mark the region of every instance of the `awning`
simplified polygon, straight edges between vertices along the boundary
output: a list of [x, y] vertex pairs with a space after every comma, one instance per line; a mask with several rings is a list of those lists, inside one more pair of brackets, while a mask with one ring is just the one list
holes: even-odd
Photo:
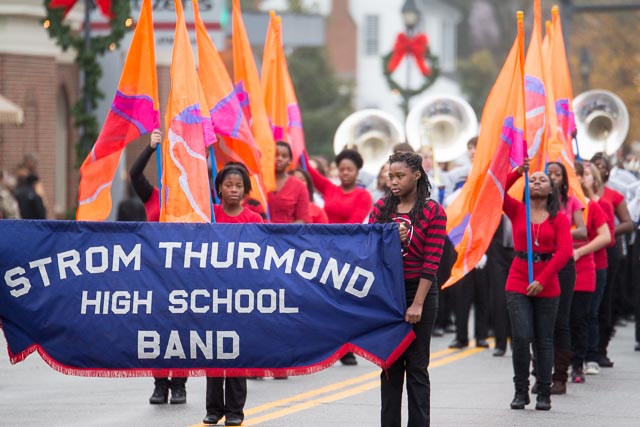
[[19, 125], [23, 123], [24, 114], [22, 109], [17, 105], [0, 95], [0, 124], [12, 124]]

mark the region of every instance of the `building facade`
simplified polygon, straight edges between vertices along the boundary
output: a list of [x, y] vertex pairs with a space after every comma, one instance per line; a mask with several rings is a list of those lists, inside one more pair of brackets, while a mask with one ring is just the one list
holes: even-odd
[[[76, 204], [78, 176], [74, 144], [77, 136], [71, 121], [71, 106], [78, 100], [79, 86], [79, 75], [71, 52], [63, 53], [49, 37], [42, 23], [45, 13], [42, 0], [28, 0], [14, 1], [0, 0], [0, 92], [23, 110], [24, 118], [22, 125], [0, 124], [0, 168], [11, 175], [26, 155], [35, 155], [38, 160], [37, 172], [43, 184], [47, 198], [47, 214], [49, 218], [62, 218]], [[67, 17], [74, 27], [79, 28], [81, 15], [74, 11]]]

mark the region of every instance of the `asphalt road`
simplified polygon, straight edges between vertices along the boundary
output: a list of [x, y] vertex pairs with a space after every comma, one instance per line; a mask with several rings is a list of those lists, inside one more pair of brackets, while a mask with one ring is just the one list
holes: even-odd
[[[600, 375], [588, 376], [586, 384], [569, 384], [568, 395], [552, 397], [552, 410], [548, 412], [535, 411], [533, 403], [523, 411], [509, 410], [509, 403], [513, 395], [511, 353], [501, 358], [492, 357], [492, 350], [472, 348], [454, 351], [446, 348], [452, 335], [434, 339], [432, 343], [432, 361], [430, 369], [432, 381], [432, 426], [542, 426], [584, 427], [607, 426], [640, 426], [640, 352], [634, 352], [633, 324], [619, 328], [610, 348], [611, 359], [616, 363], [614, 368], [602, 369]], [[153, 388], [153, 380], [149, 378], [90, 378], [66, 376], [52, 369], [35, 353], [17, 365], [9, 364], [7, 352], [0, 353], [0, 426], [158, 426], [198, 426], [205, 414], [205, 378], [190, 378], [187, 384], [188, 400], [186, 405], [149, 405], [148, 400]], [[280, 380], [249, 380], [245, 426], [342, 426], [367, 427], [379, 425], [379, 369], [360, 358], [356, 367], [335, 366], [315, 374]], [[3, 335], [0, 339], [0, 347], [6, 348]]]

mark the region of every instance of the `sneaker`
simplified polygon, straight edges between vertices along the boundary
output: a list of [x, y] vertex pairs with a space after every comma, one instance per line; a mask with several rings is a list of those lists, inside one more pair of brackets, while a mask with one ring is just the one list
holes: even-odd
[[584, 369], [585, 374], [590, 375], [598, 375], [600, 371], [600, 368], [597, 362], [593, 361], [589, 362], [586, 362], [585, 367], [585, 371]]
[[574, 383], [585, 383], [586, 381], [584, 373], [582, 369], [583, 368], [577, 368], [572, 370], [571, 375], [571, 382]]

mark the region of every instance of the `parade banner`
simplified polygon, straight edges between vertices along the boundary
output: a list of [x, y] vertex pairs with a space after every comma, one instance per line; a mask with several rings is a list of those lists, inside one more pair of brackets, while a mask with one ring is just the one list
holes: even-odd
[[349, 350], [387, 369], [414, 339], [412, 326], [404, 321], [406, 306], [398, 225], [310, 225], [93, 222], [0, 220], [0, 318], [12, 363], [18, 363], [36, 350], [51, 367], [63, 373], [84, 376], [275, 376], [308, 374], [330, 366]]

